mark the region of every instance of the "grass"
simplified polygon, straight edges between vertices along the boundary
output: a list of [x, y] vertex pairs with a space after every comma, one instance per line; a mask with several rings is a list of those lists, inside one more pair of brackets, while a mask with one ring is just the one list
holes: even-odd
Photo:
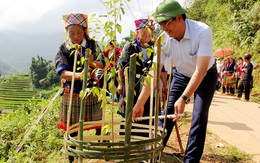
[[225, 156], [226, 161], [227, 160], [230, 160], [232, 162], [237, 162], [241, 161], [240, 162], [244, 161], [246, 162], [249, 158], [249, 160], [252, 159], [252, 155], [249, 154], [245, 152], [239, 150], [234, 146], [228, 146], [224, 148], [222, 148], [216, 153], [221, 156]]
[[254, 82], [253, 87], [251, 94], [250, 100], [253, 102], [256, 102], [260, 104], [260, 68], [255, 69], [253, 70], [253, 74], [254, 78], [253, 77]]
[[252, 90], [250, 100], [253, 102], [260, 103], [260, 86], [259, 86], [255, 84], [254, 88]]
[[206, 144], [204, 149], [204, 153], [202, 157], [202, 161], [203, 163], [216, 162], [236, 162], [241, 163], [248, 162], [252, 162], [252, 155], [242, 151], [237, 148], [237, 147], [230, 145], [222, 140], [216, 135], [215, 135], [209, 131], [208, 130], [206, 140]]

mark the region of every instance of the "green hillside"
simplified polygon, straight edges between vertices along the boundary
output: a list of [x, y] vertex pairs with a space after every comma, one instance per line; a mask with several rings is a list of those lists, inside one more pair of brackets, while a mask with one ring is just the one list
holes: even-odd
[[0, 60], [0, 76], [5, 76], [18, 73], [18, 71], [10, 66], [10, 65], [5, 62], [4, 62]]
[[18, 75], [14, 75], [0, 78], [0, 110], [3, 109], [14, 109], [18, 106], [32, 99], [32, 97], [36, 96], [37, 95], [37, 91], [34, 89], [32, 84], [31, 83], [29, 76], [24, 74], [20, 74]]
[[[259, 64], [260, 64], [260, 47], [259, 49], [260, 41], [260, 1], [258, 0], [218, 0], [184, 0], [188, 7], [189, 5], [187, 16], [190, 19], [198, 20], [204, 22], [210, 26], [212, 30], [214, 43], [213, 49], [214, 51], [220, 48], [231, 48], [236, 52], [231, 56], [235, 59], [242, 57], [249, 51], [252, 55], [251, 60]], [[260, 68], [253, 70], [254, 78], [254, 87], [251, 94], [259, 94], [260, 90]]]

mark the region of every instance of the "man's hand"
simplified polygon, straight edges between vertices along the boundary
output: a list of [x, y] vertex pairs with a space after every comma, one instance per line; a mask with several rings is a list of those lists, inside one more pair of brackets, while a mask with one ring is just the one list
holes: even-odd
[[169, 118], [174, 120], [172, 121], [176, 121], [181, 117], [177, 115], [183, 115], [185, 106], [185, 101], [181, 98], [180, 98], [175, 102], [174, 107], [175, 109], [174, 114], [174, 115]]

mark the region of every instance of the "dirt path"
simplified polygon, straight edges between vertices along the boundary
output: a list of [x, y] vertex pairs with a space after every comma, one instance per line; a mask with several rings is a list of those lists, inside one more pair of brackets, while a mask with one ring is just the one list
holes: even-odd
[[255, 103], [251, 102], [245, 102], [233, 99], [234, 97], [217, 93], [216, 93], [213, 100], [210, 110], [210, 114], [209, 118], [208, 129], [230, 144], [235, 146], [239, 149], [248, 153], [253, 154], [254, 161], [260, 162], [260, 107], [259, 109], [260, 104]]
[[[208, 128], [209, 133], [214, 133], [212, 134], [207, 134], [204, 153], [202, 158], [202, 162], [213, 162], [215, 155], [206, 150], [209, 148], [215, 148], [219, 145], [224, 145], [225, 147], [225, 142], [228, 142], [228, 144], [236, 147], [240, 150], [253, 155], [253, 161], [260, 163], [260, 108], [260, 104], [249, 102], [238, 101], [233, 99], [235, 97], [219, 94], [221, 93], [216, 92], [210, 109]], [[184, 148], [185, 149], [186, 144], [188, 135], [189, 123], [191, 115], [192, 111], [192, 104], [190, 104], [186, 107], [185, 111], [188, 123], [186, 124], [179, 123], [180, 127], [179, 127]], [[170, 140], [167, 145], [173, 148], [166, 148], [165, 151], [168, 152], [178, 151], [179, 149], [177, 141], [175, 132], [173, 132]]]

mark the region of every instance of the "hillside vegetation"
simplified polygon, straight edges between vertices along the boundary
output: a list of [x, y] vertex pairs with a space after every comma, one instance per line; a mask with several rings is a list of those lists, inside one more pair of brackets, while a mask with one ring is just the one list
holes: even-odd
[[0, 80], [0, 110], [5, 109], [14, 109], [23, 104], [29, 100], [30, 100], [35, 96], [39, 95], [39, 93], [34, 88], [32, 84], [31, 85], [31, 80], [27, 74], [17, 74], [19, 75], [14, 75], [6, 77], [1, 77]]
[[[235, 58], [243, 57], [245, 53], [250, 52], [252, 55], [252, 60], [259, 64], [260, 64], [260, 47], [259, 49], [260, 41], [260, 0], [196, 0], [186, 0], [185, 3], [188, 6], [192, 5], [188, 9], [187, 18], [198, 20], [204, 22], [209, 25], [212, 29], [214, 42], [214, 51], [220, 48], [232, 48], [235, 52], [232, 57]], [[260, 92], [260, 68], [253, 70], [254, 78], [254, 89], [251, 91], [254, 93]]]

